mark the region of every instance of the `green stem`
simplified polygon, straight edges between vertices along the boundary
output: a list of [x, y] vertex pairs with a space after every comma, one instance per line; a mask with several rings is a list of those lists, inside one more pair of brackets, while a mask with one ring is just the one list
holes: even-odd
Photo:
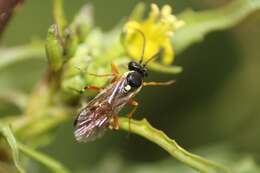
[[53, 14], [56, 25], [57, 24], [59, 32], [61, 35], [62, 37], [64, 33], [63, 32], [67, 24], [66, 18], [63, 10], [63, 0], [54, 0], [54, 5]]
[[205, 159], [199, 156], [190, 153], [184, 149], [179, 146], [174, 140], [169, 138], [166, 134], [161, 131], [156, 129], [153, 127], [144, 119], [140, 121], [135, 120], [131, 120], [130, 123], [130, 130], [129, 127], [129, 119], [127, 118], [120, 118], [119, 121], [120, 125], [120, 129], [127, 131], [130, 131], [145, 138], [158, 145], [161, 147], [178, 160], [189, 166], [202, 173], [230, 173], [232, 172], [228, 169], [211, 161]]
[[21, 151], [26, 155], [40, 162], [51, 170], [56, 173], [68, 173], [70, 172], [57, 161], [52, 158], [49, 157], [35, 150], [31, 149], [31, 148], [24, 145], [20, 143], [17, 143], [17, 145], [20, 151]]

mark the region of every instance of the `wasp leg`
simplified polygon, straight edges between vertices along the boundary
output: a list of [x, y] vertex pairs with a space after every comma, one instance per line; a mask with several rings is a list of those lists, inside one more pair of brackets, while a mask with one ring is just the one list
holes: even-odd
[[112, 63], [111, 66], [111, 68], [112, 74], [117, 75], [119, 75], [120, 74], [119, 69], [116, 64]]
[[80, 69], [82, 68], [76, 67], [80, 72], [81, 76], [84, 76], [86, 74], [91, 75], [97, 77], [110, 77], [115, 75], [110, 73], [108, 74], [99, 74], [88, 72], [85, 70]]
[[163, 82], [143, 82], [143, 86], [163, 86], [170, 85], [176, 82], [173, 80], [169, 80], [171, 81]]
[[80, 90], [73, 88], [70, 87], [69, 89], [79, 94], [79, 95], [84, 94], [85, 90], [87, 90], [99, 92], [104, 89], [100, 88], [99, 88], [95, 86], [85, 86], [84, 88]]
[[87, 90], [99, 92], [103, 89], [95, 86], [86, 86], [85, 85], [84, 90]]
[[131, 112], [127, 114], [128, 119], [129, 118], [133, 118], [132, 117], [136, 110], [138, 106], [139, 105], [137, 101], [133, 100], [129, 100], [128, 103], [130, 105], [135, 107], [131, 110]]
[[110, 122], [109, 128], [113, 130], [118, 130], [119, 128], [119, 120], [117, 115], [113, 115]]
[[97, 77], [107, 77], [116, 76], [112, 73], [110, 74], [98, 74], [92, 73], [88, 73], [88, 75], [91, 75]]
[[98, 77], [112, 77], [110, 76], [114, 77], [120, 74], [119, 71], [118, 66], [117, 68], [117, 64], [116, 66], [113, 62], [111, 65], [111, 69], [112, 73], [104, 74], [100, 74], [90, 73], [88, 72], [87, 74]]
[[90, 75], [98, 77], [113, 77], [111, 81], [112, 84], [117, 79], [119, 74], [120, 74], [119, 71], [118, 67], [113, 62], [111, 65], [111, 69], [112, 73], [106, 74], [102, 74], [88, 73]]
[[136, 112], [138, 105], [139, 105], [137, 101], [133, 100], [129, 100], [128, 104], [133, 106], [135, 107], [131, 110], [132, 111], [128, 113], [127, 116], [128, 118], [129, 132], [131, 132], [131, 118], [132, 118], [134, 113]]
[[119, 74], [120, 74], [119, 69], [116, 64], [112, 63], [111, 65], [111, 69], [112, 73], [114, 76], [114, 77], [111, 81], [111, 83], [115, 82], [118, 78]]

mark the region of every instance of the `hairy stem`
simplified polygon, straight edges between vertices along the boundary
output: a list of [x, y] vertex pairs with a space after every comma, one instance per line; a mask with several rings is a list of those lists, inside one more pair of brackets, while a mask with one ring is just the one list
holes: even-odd
[[129, 124], [129, 119], [127, 118], [120, 118], [119, 121], [120, 125], [120, 129], [127, 131], [131, 131], [131, 132], [141, 136], [158, 145], [161, 147], [178, 160], [189, 166], [202, 173], [230, 173], [231, 171], [224, 167], [218, 164], [191, 153], [182, 148], [177, 144], [175, 140], [169, 138], [165, 133], [161, 131], [156, 129], [149, 124], [146, 119], [140, 120], [142, 121], [132, 120], [130, 122], [130, 127]]

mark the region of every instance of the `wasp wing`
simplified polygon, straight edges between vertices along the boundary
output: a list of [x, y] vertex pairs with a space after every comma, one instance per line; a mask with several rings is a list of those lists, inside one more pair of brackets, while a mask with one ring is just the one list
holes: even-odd
[[77, 118], [75, 122], [76, 129], [74, 133], [76, 140], [80, 142], [85, 142], [92, 141], [102, 136], [109, 125], [110, 116], [109, 113], [111, 113], [110, 108], [108, 109], [105, 107], [100, 108], [100, 107], [95, 108], [91, 108], [87, 106], [79, 113]]
[[110, 100], [116, 95], [118, 88], [118, 86], [121, 80], [118, 80], [111, 84], [105, 89], [100, 92], [94, 99], [89, 102], [87, 106], [80, 111], [74, 123], [75, 127], [74, 135], [77, 141], [81, 142], [85, 142], [92, 141], [102, 136], [107, 128], [108, 128], [110, 121], [111, 118], [113, 114], [113, 104], [111, 104]]
[[90, 101], [86, 107], [81, 110], [76, 119], [75, 124], [76, 129], [74, 133], [76, 140], [80, 142], [86, 142], [95, 140], [97, 138], [102, 136], [110, 124], [111, 117], [114, 115], [117, 115], [120, 110], [135, 93], [131, 93], [128, 95], [124, 93], [123, 89], [126, 84], [126, 74], [121, 76], [121, 77], [99, 93], [94, 99]]

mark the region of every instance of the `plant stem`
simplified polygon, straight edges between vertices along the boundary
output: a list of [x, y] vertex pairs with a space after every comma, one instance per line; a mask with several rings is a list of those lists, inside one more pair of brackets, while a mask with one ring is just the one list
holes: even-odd
[[178, 145], [174, 140], [169, 138], [166, 134], [161, 131], [156, 129], [149, 124], [146, 119], [144, 119], [140, 121], [134, 120], [130, 120], [130, 127], [129, 124], [129, 119], [127, 118], [121, 118], [119, 119], [120, 129], [134, 133], [143, 137], [160, 146], [161, 147], [178, 160], [189, 166], [202, 173], [231, 173], [231, 171], [223, 166], [219, 165], [218, 164], [208, 160], [196, 155], [190, 153]]
[[54, 0], [53, 16], [54, 16], [55, 23], [57, 24], [59, 32], [61, 35], [62, 37], [64, 33], [63, 32], [67, 24], [66, 18], [63, 10], [63, 0]]

